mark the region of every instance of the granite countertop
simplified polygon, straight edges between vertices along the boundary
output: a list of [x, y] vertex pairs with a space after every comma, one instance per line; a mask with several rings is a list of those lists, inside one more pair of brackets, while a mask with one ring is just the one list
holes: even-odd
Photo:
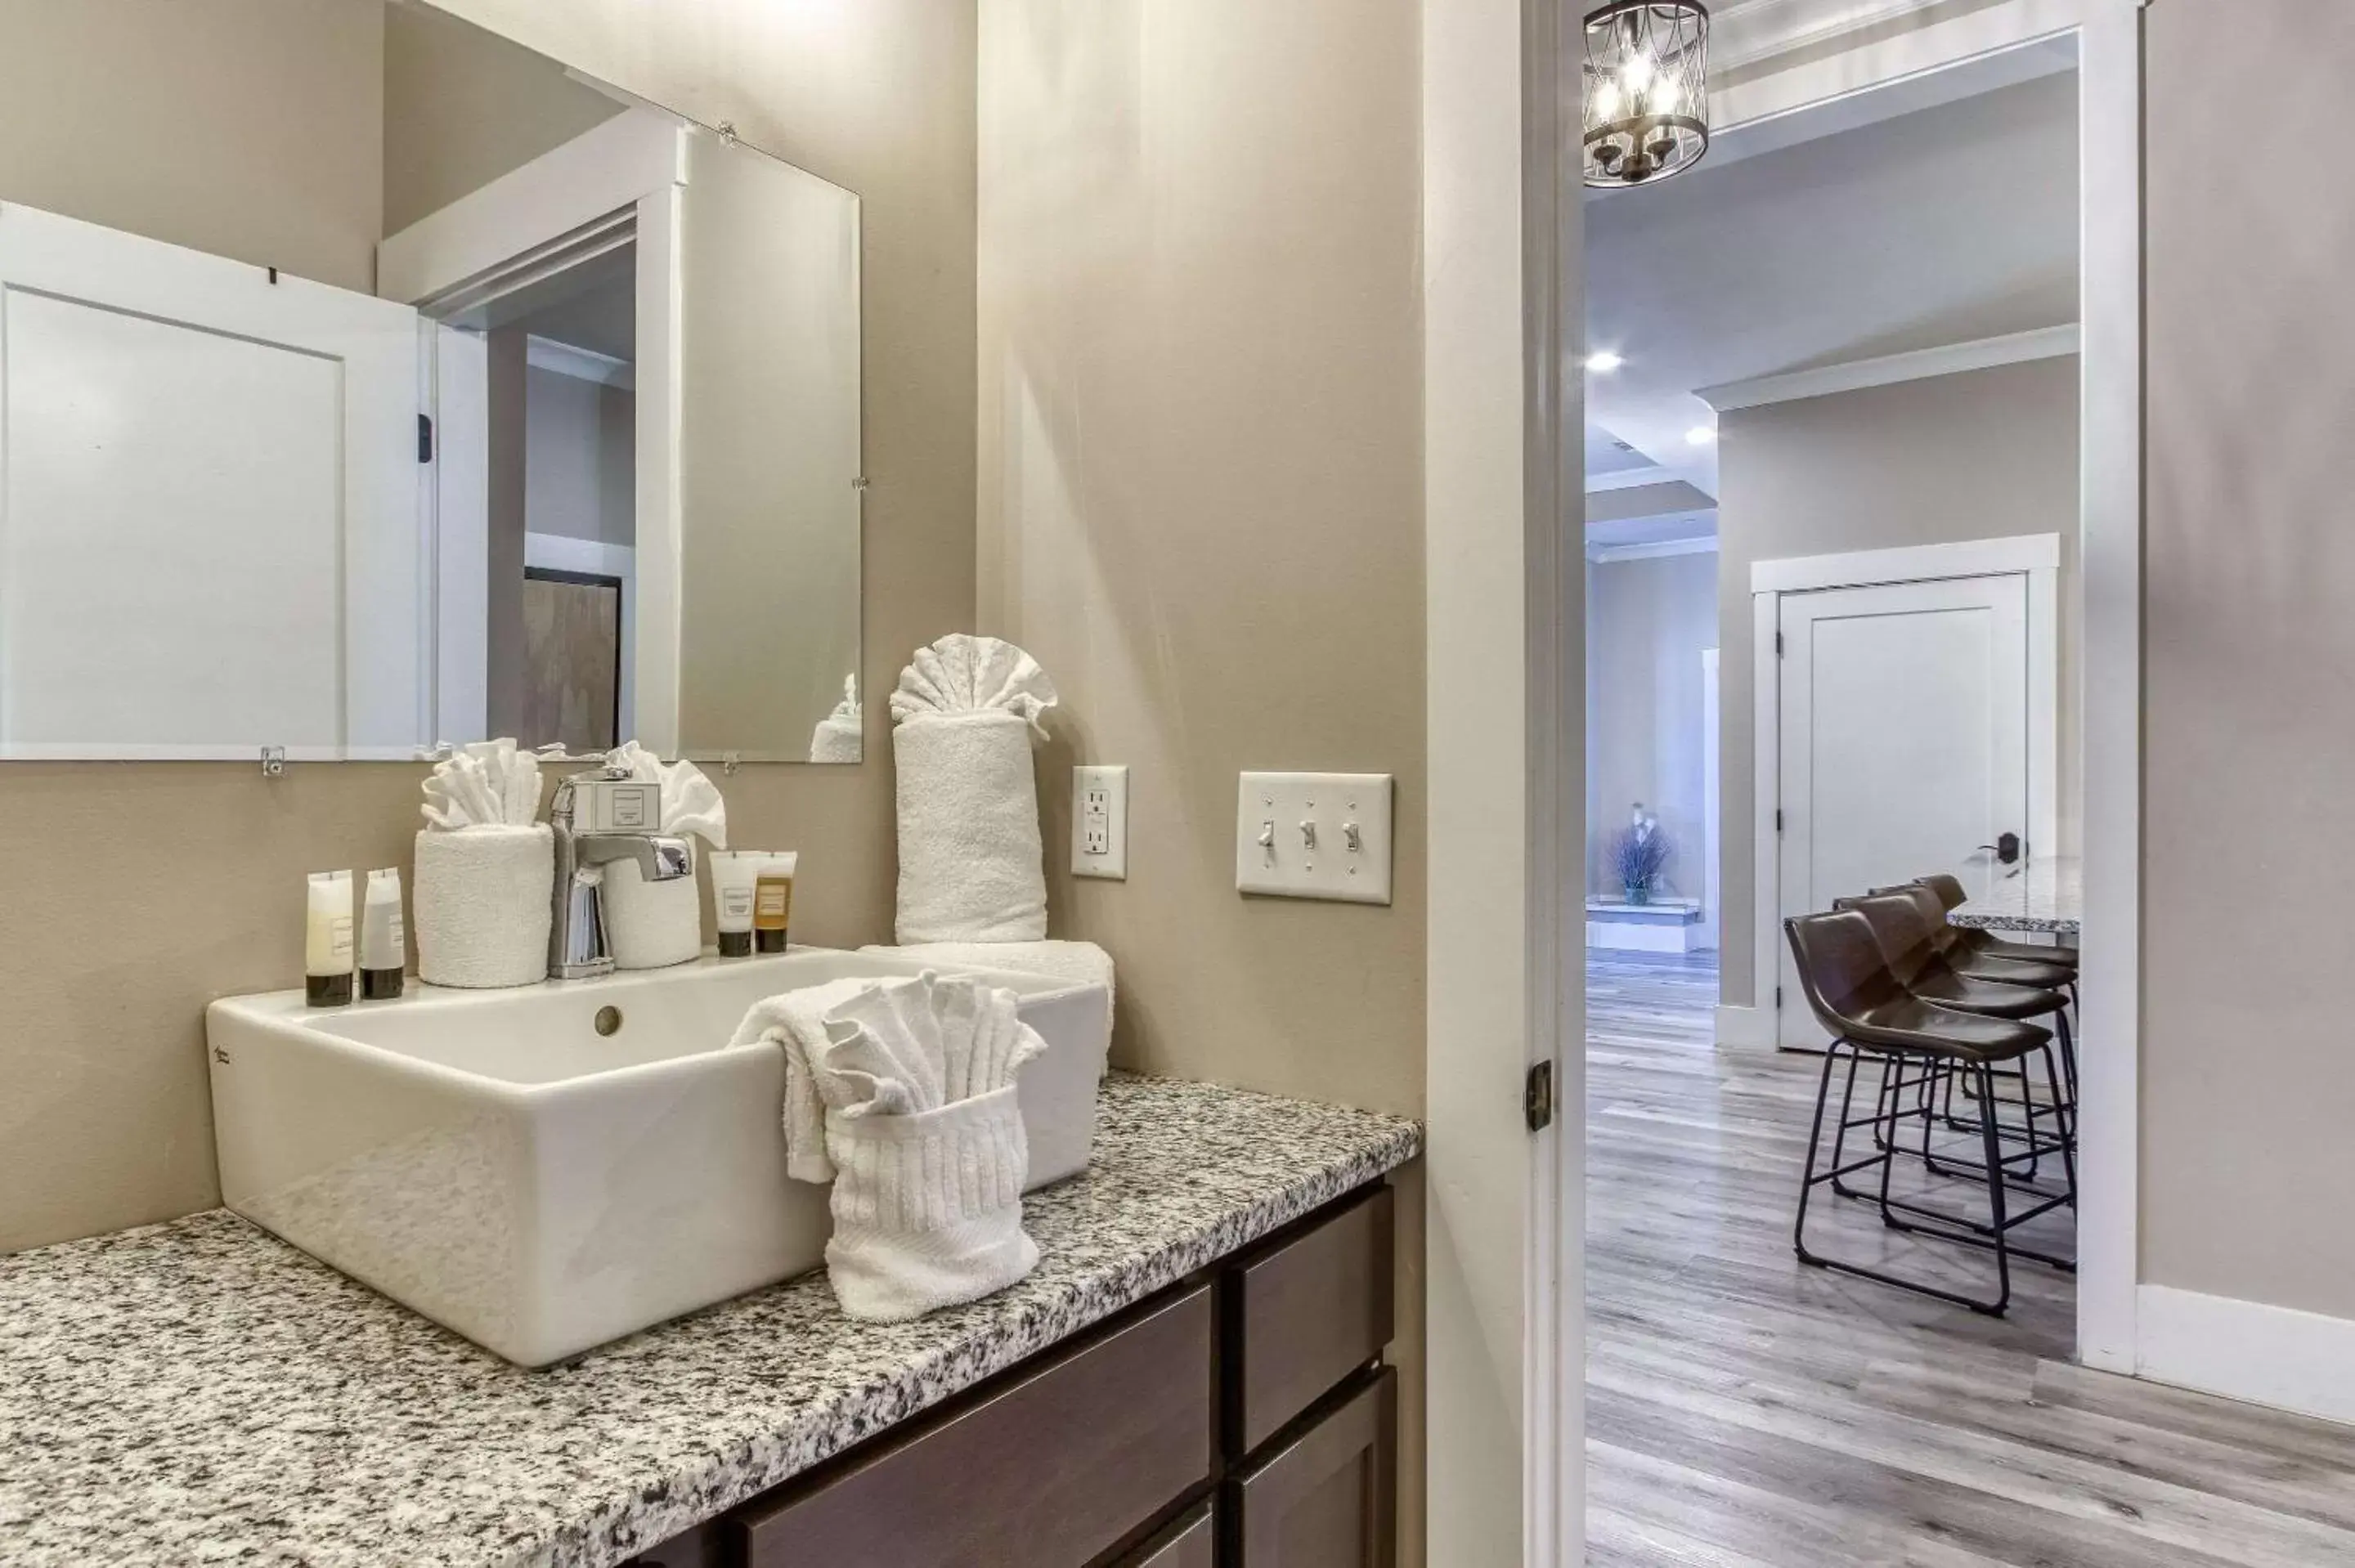
[[2038, 932], [2070, 937], [2080, 935], [2083, 898], [2082, 861], [2073, 857], [2057, 857], [2032, 861], [2015, 874], [1998, 879], [1948, 916], [1955, 925], [2002, 931]]
[[1422, 1139], [1413, 1121], [1190, 1083], [1116, 1075], [1106, 1083], [1091, 1171], [1026, 1199], [1026, 1222], [1044, 1257], [1028, 1281], [986, 1300], [903, 1325], [856, 1324], [840, 1314], [822, 1273], [738, 1298], [541, 1372], [513, 1367], [223, 1211], [0, 1259], [0, 1560], [14, 1568], [229, 1563], [335, 1568], [595, 1568], [622, 1562], [1127, 1306], [1416, 1156]]

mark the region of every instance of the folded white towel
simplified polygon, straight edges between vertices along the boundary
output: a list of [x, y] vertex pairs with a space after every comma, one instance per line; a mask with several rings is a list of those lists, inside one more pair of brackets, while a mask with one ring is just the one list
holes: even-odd
[[812, 1055], [829, 1044], [824, 1018], [830, 1010], [873, 986], [872, 980], [847, 979], [773, 996], [753, 1004], [739, 1025], [730, 1044], [738, 1046], [766, 1039], [785, 1053], [786, 1087], [783, 1116], [789, 1176], [796, 1181], [823, 1183], [835, 1174], [825, 1146], [824, 1110], [811, 1070]]
[[539, 758], [531, 752], [521, 750], [513, 738], [469, 743], [438, 761], [422, 786], [426, 802], [421, 811], [432, 827], [451, 831], [474, 826], [528, 826], [538, 815], [540, 802]]
[[900, 956], [949, 968], [964, 967], [999, 969], [1084, 984], [1101, 984], [1105, 988], [1108, 1020], [1115, 992], [1115, 967], [1110, 953], [1096, 944], [1083, 941], [1043, 940], [997, 943], [971, 942], [934, 942], [899, 946], [873, 945], [862, 951]]
[[1031, 739], [1045, 733], [1038, 718], [1056, 699], [1052, 684], [1027, 653], [997, 640], [959, 634], [918, 652], [891, 698], [897, 783], [900, 874], [896, 934], [900, 942], [1037, 940], [1046, 936], [1046, 900]]
[[553, 833], [546, 823], [517, 826], [487, 824], [448, 831], [429, 828], [416, 835], [413, 897], [420, 979], [428, 984], [473, 989], [506, 988], [537, 983], [548, 977], [554, 873]]
[[1028, 1176], [1028, 1148], [1015, 1082], [1019, 1068], [1046, 1049], [1039, 1035], [1019, 1019], [1015, 994], [968, 977], [941, 978], [928, 972], [912, 980], [872, 983], [825, 1012], [827, 1044], [810, 1054], [810, 1069], [824, 1104], [826, 1150], [837, 1172], [829, 1202], [836, 1226], [826, 1253], [837, 1298], [852, 1318], [896, 1322], [989, 1294], [1024, 1278], [1039, 1259], [1037, 1245], [1021, 1229], [1021, 1193]]
[[[634, 861], [621, 861], [603, 867], [604, 906], [609, 946], [617, 969], [636, 970], [666, 967], [694, 959], [701, 951], [701, 906], [697, 875], [648, 884]], [[694, 762], [684, 760], [666, 765], [634, 739], [606, 754], [607, 766], [627, 769], [632, 777], [659, 785], [661, 804], [660, 832], [685, 838], [700, 837], [716, 848], [727, 847], [726, 808], [719, 789]]]
[[902, 1321], [994, 1293], [1026, 1277], [1039, 1259], [1039, 1248], [1022, 1227], [1021, 1196], [1028, 1157], [1016, 1089], [1010, 1086], [922, 1113], [850, 1118], [830, 1111], [826, 1119], [827, 1150], [838, 1171], [829, 1201], [835, 1226], [826, 1250], [831, 1285], [846, 1315], [868, 1321]]

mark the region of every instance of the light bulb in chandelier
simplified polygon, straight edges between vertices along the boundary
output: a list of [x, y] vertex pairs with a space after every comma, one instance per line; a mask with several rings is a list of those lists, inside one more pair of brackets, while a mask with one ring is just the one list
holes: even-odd
[[1611, 0], [1586, 16], [1582, 105], [1584, 181], [1591, 186], [1614, 187], [1653, 183], [1690, 167], [1708, 149], [1706, 51], [1710, 16], [1702, 0]]

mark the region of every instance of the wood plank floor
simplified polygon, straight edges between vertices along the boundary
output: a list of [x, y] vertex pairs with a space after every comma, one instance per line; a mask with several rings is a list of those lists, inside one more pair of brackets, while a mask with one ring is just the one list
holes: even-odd
[[[1713, 1046], [1714, 968], [1699, 960], [1597, 953], [1590, 962], [1588, 1053], [1588, 1561], [1593, 1565], [1690, 1564], [1720, 1568], [2194, 1568], [2355, 1566], [2355, 1430], [2084, 1372], [2069, 1364], [2073, 1304], [2069, 1277], [2029, 1264], [2017, 1269], [2012, 1313], [1993, 1320], [1868, 1282], [1799, 1267], [1791, 1250], [1791, 1221], [1819, 1064], [1813, 1058]], [[1977, 1286], [1986, 1258], [1894, 1237], [1858, 1205], [1826, 1202], [1810, 1243]], [[2067, 1250], [2069, 1232], [2057, 1219], [2038, 1222], [2036, 1242]]]

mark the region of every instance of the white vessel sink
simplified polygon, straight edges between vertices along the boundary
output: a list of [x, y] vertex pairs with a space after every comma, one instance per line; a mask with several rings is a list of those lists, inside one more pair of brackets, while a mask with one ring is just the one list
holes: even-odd
[[[776, 957], [700, 961], [664, 970], [497, 991], [459, 991], [416, 985], [400, 1000], [311, 1010], [298, 991], [224, 1000], [208, 1009], [208, 1054], [221, 1183], [228, 1206], [319, 1258], [516, 1363], [541, 1366], [689, 1310], [820, 1266], [830, 1225], [826, 1188], [787, 1180], [781, 1124], [784, 1061], [775, 1045], [726, 1046], [748, 1007], [769, 995], [846, 977], [911, 977], [928, 966], [883, 955], [800, 949]], [[1012, 991], [1049, 1048], [1018, 1080], [1035, 1189], [1085, 1167], [1110, 1028], [1103, 988], [968, 969]]]

